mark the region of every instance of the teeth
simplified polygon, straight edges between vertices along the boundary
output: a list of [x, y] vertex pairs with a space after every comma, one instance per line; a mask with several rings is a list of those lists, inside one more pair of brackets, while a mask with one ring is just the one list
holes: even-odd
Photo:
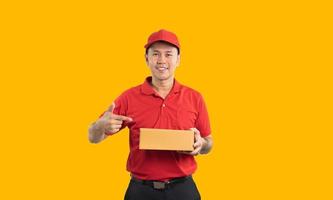
[[160, 70], [164, 70], [168, 68], [163, 67], [159, 67], [156, 69]]

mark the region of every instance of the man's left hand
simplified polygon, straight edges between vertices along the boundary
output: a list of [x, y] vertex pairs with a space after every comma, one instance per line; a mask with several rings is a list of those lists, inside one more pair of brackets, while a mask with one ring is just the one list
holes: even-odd
[[194, 146], [193, 144], [194, 150], [192, 151], [180, 151], [178, 152], [190, 155], [195, 156], [199, 154], [200, 154], [201, 149], [202, 149], [205, 142], [205, 140], [201, 137], [200, 132], [199, 130], [195, 128], [192, 128], [190, 129], [194, 131], [195, 142], [194, 140]]

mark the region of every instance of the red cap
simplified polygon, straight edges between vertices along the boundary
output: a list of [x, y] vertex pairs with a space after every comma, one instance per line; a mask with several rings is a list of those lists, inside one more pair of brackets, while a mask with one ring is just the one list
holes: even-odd
[[173, 33], [163, 29], [162, 29], [157, 32], [152, 33], [149, 37], [147, 43], [147, 44], [143, 47], [147, 49], [148, 48], [154, 43], [158, 41], [163, 41], [171, 44], [175, 46], [179, 49], [180, 47], [180, 45], [176, 35]]

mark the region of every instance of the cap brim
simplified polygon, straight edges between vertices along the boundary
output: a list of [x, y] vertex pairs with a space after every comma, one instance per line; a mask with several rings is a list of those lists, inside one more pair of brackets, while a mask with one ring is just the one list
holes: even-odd
[[174, 44], [171, 42], [164, 40], [157, 40], [150, 43], [148, 43], [143, 47], [147, 49], [148, 48], [152, 45], [157, 42], [164, 42], [169, 44], [179, 49], [181, 48], [175, 44]]

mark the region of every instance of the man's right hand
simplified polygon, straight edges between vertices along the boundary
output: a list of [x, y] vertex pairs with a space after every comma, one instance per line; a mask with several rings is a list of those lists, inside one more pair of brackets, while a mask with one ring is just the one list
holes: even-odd
[[120, 115], [117, 115], [113, 113], [115, 106], [116, 106], [115, 103], [112, 103], [112, 104], [109, 108], [98, 121], [97, 119], [97, 125], [104, 129], [106, 133], [110, 133], [112, 134], [118, 132], [122, 126], [124, 121], [126, 122], [130, 122], [134, 120], [133, 119], [129, 117]]

